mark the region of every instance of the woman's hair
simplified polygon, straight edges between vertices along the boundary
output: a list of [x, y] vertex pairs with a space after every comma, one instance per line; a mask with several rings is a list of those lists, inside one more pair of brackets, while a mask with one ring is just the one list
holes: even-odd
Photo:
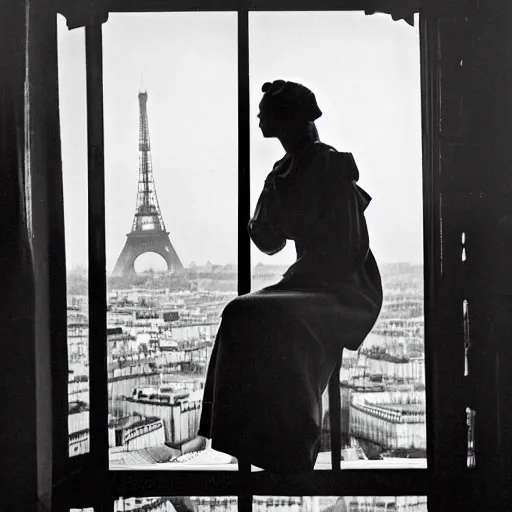
[[318, 106], [314, 93], [306, 87], [297, 83], [280, 80], [272, 82], [267, 82], [263, 84], [262, 89], [264, 95], [260, 104], [260, 108], [266, 108], [273, 111], [284, 118], [313, 122], [320, 117], [322, 113]]

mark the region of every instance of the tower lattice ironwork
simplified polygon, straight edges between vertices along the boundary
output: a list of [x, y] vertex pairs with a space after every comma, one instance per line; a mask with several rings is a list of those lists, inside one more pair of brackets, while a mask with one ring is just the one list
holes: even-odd
[[163, 257], [167, 264], [168, 270], [178, 270], [184, 268], [169, 238], [169, 234], [166, 230], [158, 201], [153, 175], [147, 109], [147, 101], [148, 95], [146, 91], [138, 94], [140, 115], [139, 128], [139, 177], [136, 208], [131, 232], [127, 234], [127, 240], [114, 268], [114, 275], [123, 275], [134, 272], [134, 262], [140, 255], [149, 252], [154, 252]]

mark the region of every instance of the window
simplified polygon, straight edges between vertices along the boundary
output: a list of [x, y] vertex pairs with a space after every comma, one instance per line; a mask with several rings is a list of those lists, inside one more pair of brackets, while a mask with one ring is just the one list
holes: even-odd
[[227, 512], [237, 512], [237, 500], [236, 496], [224, 496], [220, 497], [214, 496], [165, 496], [163, 497], [129, 498], [121, 498], [115, 502], [113, 512], [142, 511], [159, 511], [172, 512], [180, 510], [194, 511], [221, 510]]
[[[176, 469], [201, 460], [189, 456], [176, 460], [179, 444], [195, 436], [198, 427], [205, 376], [222, 309], [237, 293], [237, 96], [236, 13], [170, 13], [112, 14], [103, 31], [105, 128], [106, 240], [108, 287], [107, 333], [109, 374], [109, 457], [111, 469], [142, 468]], [[232, 457], [215, 454], [202, 454], [205, 469], [228, 466]], [[204, 77], [218, 77], [213, 83]]]
[[297, 511], [311, 512], [315, 511], [328, 512], [341, 510], [351, 512], [364, 512], [368, 511], [391, 512], [427, 512], [427, 498], [424, 496], [300, 496], [255, 496], [253, 500], [253, 510], [256, 512], [262, 512], [268, 510]]
[[58, 17], [60, 109], [61, 137], [64, 195], [67, 281], [67, 312], [68, 368], [69, 372], [68, 385], [68, 399], [69, 405], [68, 418], [69, 454], [72, 457], [87, 453], [89, 449], [90, 428], [89, 423], [89, 388], [88, 267], [87, 164], [86, 98], [85, 89], [85, 51], [84, 28], [68, 32], [63, 17]]
[[[121, 496], [152, 500], [169, 494], [202, 496], [219, 497], [227, 503], [235, 496], [239, 511], [268, 507], [272, 496], [317, 496], [327, 510], [341, 501], [353, 511], [369, 505], [390, 510], [424, 510], [427, 491], [425, 446], [423, 363], [413, 364], [404, 377], [397, 368], [372, 362], [374, 346], [346, 357], [365, 370], [360, 378], [364, 386], [401, 385], [409, 384], [417, 403], [404, 403], [402, 398], [382, 404], [388, 396], [352, 397], [353, 422], [341, 427], [359, 429], [361, 439], [369, 431], [367, 447], [357, 443], [343, 447], [346, 455], [326, 459], [326, 471], [315, 471], [306, 481], [293, 475], [276, 478], [263, 472], [249, 475], [215, 464], [177, 464], [171, 476], [159, 470], [172, 458], [173, 443], [196, 426], [197, 406], [192, 398], [200, 388], [208, 356], [208, 343], [213, 337], [221, 306], [237, 293], [247, 293], [256, 282], [258, 261], [250, 260], [251, 250], [246, 228], [253, 200], [268, 167], [255, 163], [254, 108], [262, 76], [277, 72], [258, 55], [258, 41], [276, 36], [276, 30], [287, 17], [298, 19], [305, 14], [250, 12], [229, 4], [212, 12], [136, 13], [151, 8], [166, 10], [167, 4], [144, 6], [135, 0], [113, 12], [107, 25], [86, 27], [88, 145], [89, 287], [90, 429], [90, 468], [100, 472], [104, 493], [99, 492], [94, 502], [109, 510], [126, 502]], [[194, 43], [210, 56], [209, 64], [227, 81], [221, 92], [225, 126], [211, 121], [221, 107], [201, 92], [191, 110], [203, 107], [209, 124], [202, 128], [230, 143], [229, 155], [212, 146], [208, 169], [203, 167], [196, 133], [181, 119], [172, 119], [173, 113], [182, 108], [179, 91], [186, 91], [190, 60], [197, 57], [197, 67], [204, 65], [199, 56], [190, 56]], [[419, 205], [420, 148], [419, 143], [418, 30], [396, 24], [385, 18], [369, 18], [360, 13], [318, 13], [309, 13], [322, 23], [323, 16], [384, 27], [411, 41], [409, 60], [416, 67], [403, 80], [409, 82], [407, 101], [415, 101], [413, 117], [403, 118], [416, 132], [396, 133], [396, 146], [411, 144], [407, 164], [416, 170], [406, 177], [416, 181], [413, 187]], [[142, 237], [163, 222], [173, 248], [187, 272], [184, 282], [162, 265], [162, 257], [133, 258], [137, 275], [113, 275], [120, 255], [140, 216]], [[385, 329], [394, 325], [414, 338], [413, 349], [422, 357], [422, 267], [381, 267], [388, 289], [408, 290], [408, 312], [417, 322], [400, 317], [400, 324], [392, 324], [393, 308], [384, 311]], [[195, 228], [186, 233], [185, 211], [174, 211], [187, 193], [191, 204], [208, 204], [209, 183], [223, 188], [224, 204], [211, 216], [197, 210], [186, 221]], [[167, 45], [175, 49], [176, 69], [183, 69], [168, 85], [177, 95], [173, 95], [159, 82], [170, 59], [155, 54], [160, 69], [139, 70], [148, 62], [147, 52]], [[361, 170], [374, 168], [357, 133], [329, 131], [326, 124], [324, 139], [336, 146], [341, 139], [356, 153]], [[409, 433], [381, 434], [405, 416], [410, 415], [418, 425], [412, 446], [421, 449], [418, 465], [405, 460], [411, 447]], [[201, 237], [212, 237], [212, 225], [226, 221], [224, 256], [206, 254]], [[351, 452], [367, 460], [374, 439], [389, 448], [391, 459], [350, 463]], [[141, 203], [141, 198], [153, 197], [146, 187], [149, 166], [147, 140], [151, 140], [152, 175], [159, 203]], [[192, 186], [179, 161], [189, 154], [187, 165], [203, 175], [204, 181]], [[324, 109], [336, 116], [335, 108], [344, 108], [327, 87], [321, 95], [329, 100]], [[364, 185], [377, 199], [380, 175], [368, 173]], [[179, 374], [185, 368], [198, 376], [183, 385], [177, 378], [167, 379], [165, 373]], [[205, 47], [200, 22], [207, 19], [208, 30], [219, 27]], [[422, 254], [421, 228], [410, 227], [417, 253]], [[385, 251], [385, 238], [373, 235], [375, 254]], [[290, 499], [283, 507], [300, 508], [309, 498]], [[340, 485], [349, 496], [368, 496], [366, 500], [338, 497]], [[329, 412], [329, 419], [342, 420], [343, 408]], [[316, 70], [305, 66], [303, 75], [295, 70], [297, 82]], [[179, 402], [179, 409], [167, 411], [169, 428], [161, 411]], [[139, 135], [146, 118], [151, 139]], [[277, 158], [268, 148], [264, 150], [267, 165]], [[128, 374], [139, 380], [137, 384], [120, 384]], [[376, 496], [408, 496], [406, 500], [372, 498]], [[170, 285], [146, 290], [160, 279]], [[275, 55], [276, 63], [287, 55], [282, 47]], [[366, 35], [376, 45], [367, 52], [381, 50], [374, 36]], [[369, 217], [370, 228], [378, 231], [377, 219]], [[345, 366], [339, 374], [342, 382], [351, 369]], [[385, 111], [377, 96], [368, 99]], [[387, 438], [406, 443], [395, 447]], [[176, 133], [169, 142], [162, 133]], [[150, 30], [152, 18], [160, 27]], [[418, 508], [399, 508], [403, 502]], [[179, 359], [187, 350], [196, 354]], [[124, 30], [131, 37], [118, 38]], [[134, 185], [142, 180], [142, 192]], [[164, 342], [154, 346], [155, 336]], [[401, 351], [398, 340], [392, 350]], [[170, 330], [165, 351], [165, 332]], [[203, 330], [193, 322], [209, 326]], [[406, 259], [419, 264], [412, 255]], [[126, 471], [111, 471], [116, 466]]]
[[[357, 352], [344, 351], [341, 373], [342, 458], [367, 464], [368, 460], [393, 459], [396, 464], [423, 466], [426, 462], [423, 284], [423, 240], [419, 36], [418, 27], [401, 26], [388, 17], [369, 18], [360, 12], [254, 12], [249, 14], [251, 107], [251, 204], [254, 209], [266, 175], [284, 154], [279, 142], [262, 138], [256, 117], [263, 82], [285, 76], [310, 86], [315, 93], [323, 115], [316, 123], [321, 140], [341, 151], [352, 151], [361, 173], [360, 183], [374, 198], [366, 213], [370, 233], [371, 247], [379, 264], [383, 280], [384, 304], [380, 317], [372, 332]], [[266, 256], [252, 246], [252, 288], [257, 289], [277, 282], [296, 257], [294, 244], [289, 242], [284, 250], [273, 256]], [[324, 440], [322, 452], [329, 450], [329, 404], [327, 390], [324, 399]], [[327, 452], [319, 455], [329, 460]]]
[[[285, 496], [253, 496], [253, 511], [258, 512], [264, 512], [268, 510], [286, 512], [329, 512], [339, 510], [346, 510], [350, 512], [364, 512], [368, 511], [389, 512], [427, 512], [427, 498], [422, 496]], [[167, 496], [165, 497], [130, 498], [116, 500], [114, 506], [114, 512], [136, 511], [165, 511], [186, 510], [196, 512], [200, 512], [213, 510], [231, 512], [237, 512], [237, 498], [232, 496]]]

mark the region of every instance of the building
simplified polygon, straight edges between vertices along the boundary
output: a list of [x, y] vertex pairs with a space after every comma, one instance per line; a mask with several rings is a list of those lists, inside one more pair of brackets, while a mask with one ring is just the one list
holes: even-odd
[[349, 417], [349, 427], [350, 435], [377, 445], [383, 450], [412, 449], [426, 450], [426, 434], [424, 393], [411, 391], [399, 392], [387, 392], [363, 393], [353, 392], [351, 399]]

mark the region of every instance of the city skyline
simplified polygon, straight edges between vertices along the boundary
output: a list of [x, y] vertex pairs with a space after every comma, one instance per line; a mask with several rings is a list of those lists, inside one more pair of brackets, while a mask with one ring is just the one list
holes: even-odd
[[[148, 111], [155, 183], [162, 213], [173, 244], [185, 266], [195, 263], [237, 264], [237, 105], [236, 13], [175, 13], [168, 15], [113, 15], [104, 28], [104, 68], [107, 270], [110, 274], [129, 232], [135, 208], [138, 173], [138, 91], [148, 90]], [[365, 16], [359, 13], [250, 13], [251, 168], [251, 196], [253, 209], [267, 173], [284, 152], [277, 141], [261, 138], [256, 117], [262, 82], [282, 78], [302, 82], [313, 90], [325, 115], [317, 121], [321, 139], [343, 151], [352, 151], [361, 171], [360, 183], [374, 198], [367, 214], [373, 251], [380, 263], [407, 262], [421, 264], [423, 255], [422, 228], [421, 128], [418, 30], [380, 16]], [[59, 49], [62, 139], [66, 224], [66, 245], [68, 268], [87, 265], [85, 60], [83, 32], [68, 32], [59, 18]], [[290, 242], [283, 252], [271, 258], [261, 254], [253, 247], [252, 264], [290, 265], [296, 256]], [[299, 37], [307, 28], [308, 38]]]
[[[226, 281], [211, 272], [204, 274], [199, 282], [193, 276], [179, 288], [169, 287], [165, 280], [155, 280], [159, 287], [141, 286], [110, 289], [108, 297], [107, 326], [109, 401], [109, 448], [111, 468], [168, 462], [178, 456], [167, 469], [172, 469], [177, 462], [186, 463], [188, 456], [181, 460], [173, 444], [195, 436], [201, 408], [200, 404], [205, 374], [223, 309], [236, 295], [236, 288], [225, 286]], [[383, 267], [383, 286], [387, 297], [376, 325], [357, 351], [344, 351], [340, 377], [344, 389], [341, 410], [344, 460], [380, 460], [391, 457], [400, 459], [399, 465], [426, 465], [425, 445], [426, 441], [424, 399], [425, 381], [424, 354], [423, 280], [418, 268], [398, 264], [394, 270]], [[77, 455], [89, 451], [89, 391], [87, 298], [81, 293], [71, 293], [68, 310], [70, 455]], [[322, 449], [317, 463], [330, 465], [330, 445], [327, 398], [324, 394], [323, 406]], [[233, 464], [229, 455], [207, 450], [191, 464]], [[259, 278], [258, 288], [272, 284], [279, 279], [279, 272], [266, 270]]]

